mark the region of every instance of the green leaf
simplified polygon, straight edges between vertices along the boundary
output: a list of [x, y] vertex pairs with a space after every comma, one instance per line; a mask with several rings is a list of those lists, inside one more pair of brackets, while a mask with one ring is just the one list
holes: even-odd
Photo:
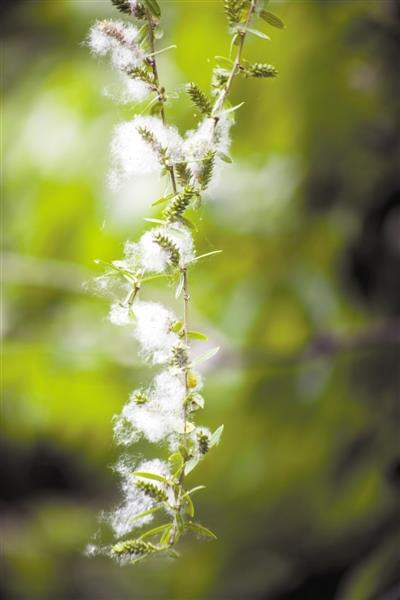
[[160, 544], [163, 545], [168, 543], [169, 539], [169, 535], [172, 528], [172, 524], [170, 524], [170, 526], [165, 528], [164, 532], [160, 539]]
[[284, 23], [281, 19], [272, 13], [264, 10], [260, 12], [260, 17], [270, 25], [277, 28], [281, 29], [285, 28], [285, 24]]
[[214, 116], [219, 116], [228, 114], [233, 112], [237, 110], [245, 104], [245, 102], [242, 102], [237, 105], [231, 107], [218, 113], [219, 114]]
[[168, 551], [168, 555], [172, 558], [178, 559], [179, 557], [180, 559], [180, 554], [176, 551], [175, 550], [170, 548]]
[[169, 484], [168, 480], [164, 477], [160, 475], [152, 473], [144, 472], [140, 471], [138, 472], [134, 472], [133, 475], [137, 477], [140, 477], [148, 479], [153, 480], [159, 481], [167, 485], [169, 485]]
[[138, 539], [140, 540], [144, 540], [145, 538], [153, 536], [159, 533], [164, 531], [166, 528], [170, 528], [172, 524], [168, 523], [154, 528], [148, 531], [141, 535]]
[[166, 224], [164, 220], [153, 218], [145, 218], [144, 220], [147, 222], [152, 223], [164, 225]]
[[186, 525], [186, 527], [213, 539], [215, 540], [218, 539], [216, 535], [210, 530], [199, 523], [189, 522]]
[[198, 261], [202, 259], [213, 255], [222, 253], [222, 250], [218, 250], [210, 252], [209, 252], [196, 257], [189, 262], [194, 262]]
[[183, 327], [183, 323], [182, 321], [178, 321], [171, 327], [171, 331], [175, 333], [178, 333], [181, 329]]
[[189, 330], [188, 332], [188, 336], [192, 339], [194, 339], [206, 341], [208, 340], [208, 336], [198, 331], [193, 330]]
[[151, 14], [158, 18], [161, 16], [161, 11], [159, 6], [157, 0], [144, 0], [144, 2]]
[[183, 290], [185, 281], [185, 278], [182, 272], [176, 289], [175, 296], [175, 297], [177, 300], [180, 296]]
[[143, 283], [151, 281], [156, 279], [168, 277], [168, 275], [164, 273], [160, 273], [162, 274], [158, 274], [145, 277], [140, 280], [141, 283]]
[[217, 156], [223, 161], [229, 164], [231, 164], [233, 163], [232, 159], [228, 155], [224, 153], [219, 151], [218, 153], [217, 151]]
[[222, 435], [224, 429], [224, 425], [221, 425], [211, 436], [209, 443], [209, 446], [210, 448], [214, 446], [218, 445]]
[[265, 33], [255, 29], [247, 28], [247, 32], [252, 34], [264, 40], [270, 40], [270, 37], [266, 34]]
[[129, 522], [132, 522], [146, 516], [156, 512], [160, 510], [162, 507], [162, 505], [158, 505], [158, 506], [152, 508], [148, 510], [142, 512], [129, 519]]
[[187, 498], [185, 497], [194, 493], [203, 489], [206, 489], [206, 486], [202, 485], [199, 485], [186, 492], [183, 496], [183, 498]]
[[152, 203], [152, 206], [156, 206], [166, 202], [170, 200], [170, 199], [174, 197], [174, 194], [170, 194], [166, 196], [159, 199]]
[[192, 362], [197, 365], [202, 363], [210, 359], [216, 355], [219, 351], [221, 347], [216, 347], [212, 349], [201, 355]]
[[187, 475], [191, 472], [192, 472], [195, 467], [196, 467], [200, 460], [201, 456], [197, 454], [194, 456], [186, 463], [184, 471], [185, 475]]
[[180, 452], [174, 452], [168, 459], [168, 460], [171, 465], [171, 469], [174, 477], [178, 477], [180, 474], [183, 468], [184, 464], [184, 460]]
[[185, 497], [185, 504], [186, 504], [185, 508], [186, 512], [189, 516], [193, 518], [195, 514], [194, 504], [193, 503], [190, 497], [190, 495], [189, 495]]

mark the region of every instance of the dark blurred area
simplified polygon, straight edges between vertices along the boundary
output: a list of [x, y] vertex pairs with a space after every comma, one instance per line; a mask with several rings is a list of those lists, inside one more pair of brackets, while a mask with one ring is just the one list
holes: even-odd
[[[272, 42], [249, 42], [248, 58], [276, 64], [281, 76], [274, 82], [245, 81], [235, 84], [233, 104], [246, 100], [233, 133], [233, 164], [203, 210], [198, 233], [199, 251], [224, 250], [217, 260], [197, 267], [192, 279], [193, 323], [224, 347], [220, 357], [206, 376], [204, 424], [213, 428], [225, 423], [223, 443], [201, 465], [192, 483], [208, 485], [197, 505], [200, 519], [218, 533], [218, 542], [184, 539], [180, 561], [156, 560], [124, 569], [102, 558], [86, 558], [83, 550], [98, 529], [97, 514], [119, 502], [117, 482], [110, 467], [119, 455], [112, 442], [112, 416], [119, 412], [131, 390], [151, 375], [139, 362], [132, 339], [107, 323], [107, 303], [86, 292], [82, 284], [98, 274], [93, 259], [118, 259], [124, 240], [138, 237], [155, 193], [152, 182], [139, 181], [116, 196], [106, 185], [112, 125], [134, 114], [134, 108], [115, 104], [110, 98], [117, 84], [107, 65], [91, 58], [83, 42], [93, 20], [117, 15], [104, 0], [3, 1], [1, 9], [4, 50], [3, 157], [3, 383], [0, 509], [4, 566], [0, 586], [1, 600], [400, 600], [400, 2], [393, 0], [327, 2], [320, 0], [271, 2], [271, 8], [286, 21], [286, 31], [270, 31]], [[183, 130], [195, 124], [181, 85], [191, 79], [206, 87], [215, 55], [227, 54], [229, 42], [221, 3], [163, 1], [165, 44], [177, 43], [177, 50], [160, 58], [162, 76], [168, 88], [179, 90], [180, 98], [168, 107], [169, 118]], [[154, 285], [148, 295], [170, 302], [170, 292]], [[139, 457], [149, 450], [140, 444], [131, 451]]]

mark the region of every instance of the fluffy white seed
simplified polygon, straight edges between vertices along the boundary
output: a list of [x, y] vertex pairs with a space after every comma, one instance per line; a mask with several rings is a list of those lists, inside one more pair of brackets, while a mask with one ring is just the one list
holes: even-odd
[[121, 123], [115, 127], [111, 148], [114, 164], [115, 176], [122, 178], [142, 174], [159, 173], [163, 167], [158, 153], [151, 143], [147, 142], [139, 132], [143, 127], [152, 133], [160, 146], [166, 150], [170, 164], [173, 164], [181, 159], [182, 153], [182, 140], [176, 128], [164, 124], [160, 118], [152, 116], [135, 116], [132, 121]]

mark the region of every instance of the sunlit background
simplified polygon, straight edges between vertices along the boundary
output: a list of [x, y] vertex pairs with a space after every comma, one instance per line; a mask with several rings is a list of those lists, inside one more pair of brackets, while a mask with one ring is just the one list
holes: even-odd
[[[205, 483], [208, 489], [197, 496], [199, 519], [219, 534], [216, 543], [185, 538], [180, 561], [154, 560], [133, 568], [121, 568], [103, 558], [87, 559], [83, 551], [98, 530], [97, 513], [113, 508], [121, 496], [111, 467], [118, 454], [112, 439], [112, 416], [120, 411], [130, 391], [151, 375], [139, 362], [131, 335], [107, 323], [107, 302], [91, 294], [83, 284], [102, 272], [93, 260], [120, 258], [125, 239], [135, 240], [145, 227], [143, 217], [158, 214], [148, 207], [160, 191], [159, 184], [143, 177], [116, 194], [108, 188], [109, 146], [113, 125], [135, 113], [135, 107], [116, 104], [119, 81], [108, 65], [92, 58], [83, 42], [93, 20], [118, 15], [107, 0], [16, 0], [3, 3], [4, 56], [3, 153], [4, 186], [3, 419], [1, 508], [5, 567], [0, 586], [0, 598], [13, 600], [400, 600], [400, 323], [398, 318], [400, 306], [400, 4], [395, 0], [295, 0], [270, 3], [288, 28], [268, 31], [272, 41], [248, 40], [247, 58], [275, 64], [281, 74], [275, 81], [243, 80], [234, 85], [233, 104], [246, 100], [233, 133], [233, 165], [228, 167], [200, 214], [198, 252], [224, 249], [222, 254], [198, 265], [192, 275], [192, 327], [209, 333], [213, 344], [224, 348], [207, 369], [206, 408], [201, 420], [212, 429], [225, 423], [223, 442], [192, 475], [192, 484]], [[216, 55], [226, 55], [230, 46], [220, 0], [162, 0], [165, 36], [161, 44], [178, 46], [160, 57], [161, 80], [180, 97], [167, 107], [168, 118], [183, 131], [196, 123], [184, 90], [184, 83], [191, 80], [207, 87]], [[152, 285], [146, 295], [174, 305], [173, 290]], [[140, 443], [132, 452], [139, 456], [149, 449]]]

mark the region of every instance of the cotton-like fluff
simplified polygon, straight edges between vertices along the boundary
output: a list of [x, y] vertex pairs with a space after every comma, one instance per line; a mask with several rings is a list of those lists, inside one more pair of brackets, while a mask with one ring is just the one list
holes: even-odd
[[189, 230], [185, 227], [177, 223], [172, 224], [155, 228], [145, 233], [140, 239], [138, 243], [127, 242], [125, 246], [125, 251], [127, 263], [138, 268], [144, 272], [157, 273], [165, 272], [167, 268], [171, 263], [171, 253], [160, 245], [156, 240], [157, 234], [165, 237], [173, 243], [179, 253], [179, 267], [183, 268], [194, 259], [195, 255], [193, 237]]
[[119, 326], [124, 326], [132, 324], [134, 320], [131, 307], [123, 305], [119, 302], [115, 302], [111, 307], [109, 314], [109, 319], [112, 324]]
[[128, 77], [124, 77], [123, 82], [124, 88], [122, 96], [122, 100], [124, 103], [135, 102], [141, 102], [147, 98], [152, 91], [151, 87], [145, 82], [139, 79], [134, 78]]
[[214, 119], [210, 118], [205, 118], [195, 130], [191, 130], [187, 132], [183, 143], [183, 152], [186, 160], [193, 175], [193, 184], [197, 185], [197, 178], [202, 171], [202, 160], [210, 150], [217, 153], [216, 160], [216, 167], [221, 162], [218, 158], [218, 152], [225, 154], [229, 153], [231, 141], [230, 136], [230, 129], [233, 123], [232, 119], [227, 116], [221, 116], [216, 127]]
[[164, 125], [160, 118], [153, 116], [136, 116], [130, 121], [121, 123], [115, 127], [111, 148], [114, 164], [114, 180], [119, 177], [124, 178], [134, 175], [138, 175], [155, 173], [159, 174], [163, 168], [158, 151], [151, 143], [145, 140], [139, 132], [140, 129], [146, 129], [153, 135], [158, 145], [165, 149], [170, 166], [180, 161], [182, 156], [182, 140], [176, 128], [172, 126]]
[[125, 23], [118, 21], [106, 20], [96, 22], [89, 32], [88, 44], [94, 54], [101, 56], [110, 54], [112, 64], [118, 69], [125, 71], [140, 66], [145, 59], [145, 55], [138, 42], [139, 31], [134, 25]]
[[184, 423], [183, 406], [186, 396], [186, 388], [182, 374], [174, 373], [170, 368], [158, 374], [147, 394], [147, 401], [139, 403], [137, 401], [137, 392], [133, 392], [128, 403], [124, 407], [120, 416], [115, 419], [114, 434], [117, 443], [127, 445], [134, 443], [142, 436], [152, 443], [157, 443], [183, 432]]
[[[157, 459], [143, 462], [136, 466], [129, 458], [122, 458], [113, 469], [121, 476], [121, 486], [123, 494], [123, 502], [113, 511], [106, 516], [106, 520], [111, 524], [114, 534], [118, 538], [127, 534], [134, 528], [142, 527], [153, 519], [153, 515], [147, 515], [138, 519], [134, 519], [135, 516], [143, 512], [152, 508], [156, 505], [156, 501], [134, 485], [134, 478], [132, 474], [134, 471], [151, 473], [165, 477], [170, 477], [170, 472], [167, 463]], [[152, 483], [167, 493], [166, 486], [161, 482], [152, 479]]]
[[136, 301], [133, 306], [133, 311], [135, 316], [134, 331], [134, 335], [140, 344], [142, 353], [146, 360], [155, 364], [160, 364], [168, 362], [171, 358], [173, 347], [179, 343], [180, 339], [177, 333], [172, 331], [172, 327], [178, 320], [174, 314], [160, 304], [155, 302]]

